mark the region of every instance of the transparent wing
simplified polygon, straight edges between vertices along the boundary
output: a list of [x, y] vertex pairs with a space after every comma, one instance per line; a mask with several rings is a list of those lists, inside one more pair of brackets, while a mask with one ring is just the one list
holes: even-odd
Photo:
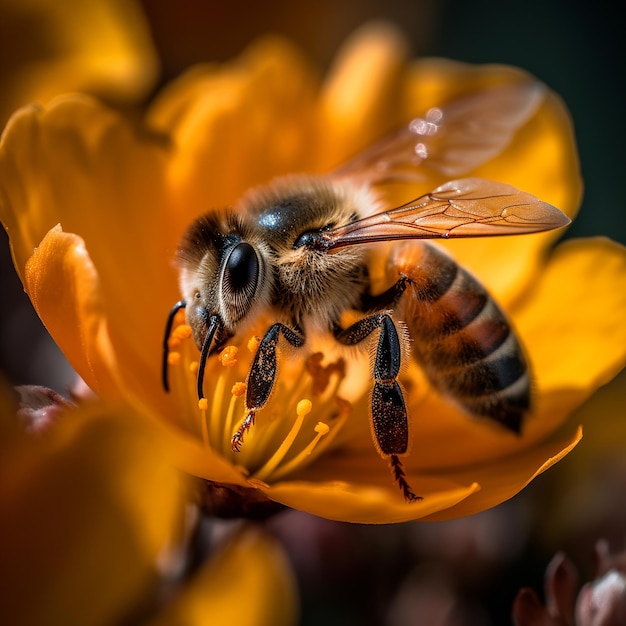
[[447, 182], [433, 191], [398, 208], [359, 220], [323, 233], [325, 248], [331, 250], [351, 245], [392, 240], [472, 237], [532, 233], [555, 229], [570, 224], [569, 218], [558, 209], [510, 185], [478, 178], [466, 178]]
[[413, 118], [405, 127], [386, 137], [331, 173], [331, 177], [349, 177], [375, 184], [398, 181], [417, 182], [425, 179], [425, 167], [451, 178], [461, 176], [500, 153], [510, 142], [515, 132], [531, 118], [545, 99], [546, 86], [533, 80], [508, 86], [488, 89], [437, 108], [432, 108], [422, 117]]

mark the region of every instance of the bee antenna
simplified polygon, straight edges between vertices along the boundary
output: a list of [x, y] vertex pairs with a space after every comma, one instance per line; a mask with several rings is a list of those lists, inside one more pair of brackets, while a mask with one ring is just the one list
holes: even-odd
[[207, 333], [202, 347], [198, 370], [197, 386], [198, 398], [200, 400], [204, 398], [203, 388], [204, 374], [206, 362], [208, 357], [215, 333], [218, 329], [224, 327], [220, 317], [216, 315], [212, 315], [209, 319], [209, 323]]
[[166, 322], [163, 344], [162, 376], [162, 385], [165, 391], [169, 393], [168, 368], [169, 346], [168, 342], [171, 332], [175, 316], [178, 311], [186, 307], [186, 303], [184, 300], [180, 300], [171, 309]]

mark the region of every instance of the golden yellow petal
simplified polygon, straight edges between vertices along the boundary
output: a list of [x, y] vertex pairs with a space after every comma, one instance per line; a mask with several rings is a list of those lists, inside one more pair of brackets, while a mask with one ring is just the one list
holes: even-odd
[[336, 57], [321, 91], [319, 105], [319, 154], [318, 171], [327, 171], [340, 165], [383, 134], [405, 122], [400, 104], [405, 86], [408, 47], [400, 31], [386, 23], [373, 22], [362, 27], [346, 40]]
[[46, 0], [3, 0], [0, 4], [0, 19], [3, 25], [3, 38], [0, 43], [3, 83], [0, 98], [0, 123], [4, 123], [12, 111], [33, 101], [47, 101], [56, 94], [74, 91], [85, 91], [120, 101], [134, 100], [143, 97], [152, 86], [157, 76], [158, 62], [146, 22], [137, 2], [130, 0], [98, 0], [87, 2], [80, 0], [68, 0], [61, 2]]
[[312, 103], [315, 84], [313, 73], [293, 45], [278, 37], [269, 37], [259, 40], [233, 62], [223, 66], [208, 65], [195, 68], [165, 89], [147, 114], [149, 124], [170, 134], [177, 149], [169, 174], [170, 183], [179, 195], [180, 210], [188, 221], [211, 208], [233, 203], [248, 189], [277, 175], [306, 169], [310, 151]]
[[499, 504], [514, 496], [535, 478], [567, 455], [582, 440], [582, 428], [579, 427], [573, 436], [562, 440], [552, 441], [533, 447], [519, 455], [511, 455], [502, 459], [497, 463], [490, 463], [456, 470], [452, 468], [445, 474], [452, 480], [462, 481], [471, 478], [479, 481], [481, 490], [453, 507], [435, 513], [426, 518], [426, 521], [439, 521], [471, 515]]
[[[535, 373], [535, 383], [539, 394], [563, 393], [562, 416], [572, 410], [581, 401], [576, 392], [581, 391], [584, 398], [611, 379], [626, 363], [626, 248], [607, 239], [598, 238], [569, 241], [557, 247], [533, 290], [516, 313], [514, 320], [520, 334], [525, 340], [527, 351]], [[567, 399], [571, 391], [573, 402]]]
[[[65, 233], [79, 233], [84, 245], [80, 256], [70, 257], [75, 266], [74, 281], [85, 279], [93, 283], [68, 289], [61, 277], [65, 271], [74, 271], [68, 266], [47, 267], [45, 256], [52, 248], [41, 250], [39, 261], [31, 266], [30, 280], [43, 285], [43, 278], [36, 279], [33, 272], [58, 276], [48, 285], [49, 307], [56, 307], [60, 298], [73, 298], [79, 290], [90, 291], [99, 308], [83, 308], [78, 315], [103, 315], [100, 334], [84, 336], [85, 345], [72, 348], [71, 327], [57, 315], [58, 331], [54, 336], [61, 348], [71, 353], [73, 364], [90, 385], [95, 382], [73, 353], [83, 349], [93, 353], [100, 349], [92, 345], [100, 341], [105, 329], [119, 356], [118, 365], [123, 369], [118, 379], [123, 387], [125, 378], [129, 387], [138, 382], [138, 391], [147, 393], [157, 385], [164, 316], [178, 296], [175, 273], [171, 265], [177, 237], [172, 228], [164, 175], [167, 153], [162, 140], [139, 135], [117, 115], [87, 98], [77, 96], [60, 99], [45, 109], [25, 108], [13, 118], [3, 138], [0, 160], [3, 191], [0, 203], [0, 214], [9, 234], [16, 268], [27, 288], [24, 271], [27, 261], [48, 231], [60, 223]], [[43, 303], [35, 303], [44, 322], [50, 326]], [[86, 273], [79, 266], [88, 258], [92, 268]], [[99, 278], [94, 284], [91, 275], [95, 271]], [[77, 306], [68, 300], [64, 307]]]
[[[541, 442], [556, 426], [550, 411], [557, 410], [562, 400], [559, 394], [542, 399], [536, 410], [522, 425], [522, 434], [518, 435], [487, 419], [471, 417], [454, 404], [431, 390], [421, 402], [409, 402], [409, 419], [411, 444], [407, 456], [402, 458], [408, 473], [419, 474], [441, 474], [458, 467], [475, 465], [484, 462], [497, 463], [508, 455], [517, 456]], [[358, 445], [365, 446], [364, 440]]]
[[[297, 480], [282, 482], [261, 489], [272, 499], [293, 508], [329, 519], [359, 523], [391, 523], [415, 520], [455, 506], [481, 488], [479, 483], [450, 480], [446, 477], [424, 475], [410, 478], [414, 490], [424, 500], [407, 504], [399, 489], [395, 486], [383, 460], [377, 458], [379, 465], [374, 466], [369, 460], [361, 462], [353, 456], [337, 457], [333, 458], [322, 458], [310, 472], [305, 471]], [[332, 475], [346, 478], [330, 480]]]
[[237, 484], [245, 487], [250, 486], [247, 481], [245, 468], [234, 465], [212, 449], [203, 445], [199, 438], [183, 432], [175, 423], [174, 417], [167, 421], [168, 416], [166, 411], [162, 411], [160, 416], [161, 420], [159, 424], [163, 429], [163, 436], [167, 438], [170, 443], [173, 457], [177, 466], [190, 475], [220, 483]]
[[19, 111], [10, 121], [2, 138], [0, 165], [4, 193], [0, 207], [2, 220], [9, 232], [17, 268], [21, 272], [27, 259], [48, 230], [60, 222], [64, 231], [79, 234], [86, 242], [96, 262], [98, 256], [108, 262], [128, 263], [128, 272], [141, 263], [135, 262], [139, 254], [153, 254], [162, 248], [167, 216], [163, 179], [167, 153], [162, 140], [140, 135], [116, 113], [86, 96], [77, 95], [59, 98], [46, 107], [27, 107]]
[[149, 622], [151, 626], [168, 626], [172, 624], [184, 624], [188, 626], [202, 626], [208, 623], [215, 624], [235, 623], [239, 626], [290, 626], [296, 624], [298, 615], [296, 583], [286, 557], [278, 544], [258, 527], [247, 526], [230, 539], [226, 545], [206, 563], [158, 619]]
[[120, 398], [120, 391], [113, 375], [115, 364], [112, 347], [108, 336], [99, 286], [99, 277], [89, 258], [82, 239], [76, 235], [64, 233], [58, 225], [48, 233], [26, 264], [24, 284], [36, 311], [73, 366], [93, 389], [112, 398]]
[[134, 415], [125, 411], [114, 411], [97, 407], [85, 407], [68, 414], [42, 437], [26, 439], [2, 457], [0, 472], [0, 551], [2, 555], [0, 566], [3, 621], [12, 624], [74, 624], [91, 625], [113, 623], [141, 608], [156, 582], [157, 559], [181, 531], [183, 481], [171, 464], [166, 443]]
[[[498, 156], [467, 174], [507, 183], [532, 194], [560, 209], [572, 218], [577, 213], [582, 195], [582, 183], [572, 123], [568, 111], [560, 99], [548, 90], [544, 101], [537, 112], [514, 136], [510, 144]], [[445, 242], [445, 246], [457, 260], [477, 275], [503, 304], [516, 300], [532, 281], [539, 267], [542, 252], [562, 231], [551, 233], [512, 237], [501, 237]], [[441, 59], [425, 59], [414, 62], [408, 82], [407, 117], [422, 113], [430, 107], [441, 105], [480, 90], [535, 79], [516, 68], [497, 65], [478, 66]], [[444, 181], [432, 178], [426, 186], [430, 188]]]
[[[398, 31], [385, 24], [371, 24], [356, 32], [344, 45], [324, 86], [320, 101], [319, 146], [319, 171], [326, 171], [349, 158], [385, 133], [399, 127], [415, 116], [424, 114], [429, 108], [442, 105], [480, 90], [533, 79], [519, 69], [495, 65], [476, 66], [442, 59], [426, 59], [407, 64], [404, 42]], [[579, 207], [582, 191], [578, 159], [571, 120], [565, 106], [555, 94], [547, 91], [545, 100], [535, 115], [517, 132], [509, 146], [497, 157], [467, 174], [509, 183], [556, 206], [572, 217]], [[517, 299], [533, 280], [543, 251], [561, 232], [551, 234], [448, 242], [444, 244], [455, 257], [477, 275], [504, 304]], [[431, 177], [421, 185], [396, 185], [385, 190], [385, 198], [390, 206], [397, 206], [432, 189], [446, 180], [440, 175]]]
[[[585, 433], [584, 444], [578, 448], [575, 457], [562, 464], [554, 478], [564, 494], [569, 493], [576, 497], [577, 486], [586, 482], [591, 490], [594, 481], [602, 480], [607, 467], [613, 463], [621, 466], [624, 456], [624, 442], [626, 442], [626, 421], [624, 417], [624, 407], [626, 407], [626, 369], [622, 371], [616, 378], [599, 390], [575, 412], [571, 419], [584, 424]], [[584, 506], [584, 502], [580, 502], [580, 507]]]

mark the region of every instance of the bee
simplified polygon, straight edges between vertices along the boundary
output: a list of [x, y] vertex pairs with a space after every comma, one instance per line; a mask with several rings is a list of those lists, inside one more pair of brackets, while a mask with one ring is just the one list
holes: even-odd
[[[398, 380], [404, 361], [415, 357], [433, 387], [469, 415], [491, 419], [517, 434], [531, 407], [530, 372], [520, 342], [502, 310], [480, 282], [439, 247], [423, 240], [533, 233], [566, 226], [570, 220], [556, 208], [503, 182], [459, 177], [502, 152], [518, 129], [531, 118], [545, 99], [544, 85], [530, 81], [486, 90], [430, 110], [328, 174], [286, 176], [245, 194], [234, 208], [213, 211], [196, 219], [183, 235], [177, 254], [182, 300], [175, 304], [166, 323], [162, 377], [163, 386], [168, 392], [167, 343], [175, 313], [183, 308], [200, 354], [197, 383], [198, 398], [202, 398], [206, 360], [251, 321], [269, 312], [275, 321], [265, 330], [248, 372], [244, 420], [232, 437], [232, 451], [240, 451], [245, 435], [269, 400], [278, 375], [277, 346], [282, 343], [300, 350], [319, 333], [330, 334], [342, 346], [372, 346], [370, 407], [373, 438], [379, 453], [389, 461], [393, 477], [408, 502], [420, 500], [408, 482], [400, 459], [410, 444], [405, 394]], [[421, 180], [429, 170], [446, 182], [427, 194], [396, 208], [385, 208], [373, 190], [383, 183]], [[389, 288], [373, 294], [370, 277], [371, 264], [384, 250]], [[362, 313], [358, 320], [345, 328], [339, 323], [346, 309]], [[382, 242], [397, 241], [395, 246], [382, 246]]]

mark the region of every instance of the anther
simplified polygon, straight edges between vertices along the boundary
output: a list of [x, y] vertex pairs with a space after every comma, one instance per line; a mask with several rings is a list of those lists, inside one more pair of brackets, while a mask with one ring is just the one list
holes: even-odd
[[225, 367], [233, 367], [237, 364], [237, 360], [238, 348], [235, 346], [226, 346], [220, 354], [220, 360], [221, 364]]
[[234, 383], [231, 389], [231, 394], [236, 397], [241, 397], [246, 394], [247, 387], [246, 383], [242, 382], [238, 382]]
[[314, 426], [314, 431], [320, 435], [326, 435], [330, 431], [330, 427], [325, 423], [323, 422], [319, 422]]
[[312, 408], [312, 404], [310, 400], [306, 399], [302, 399], [297, 403], [296, 412], [298, 417], [303, 417], [311, 412]]
[[252, 353], [256, 353], [260, 344], [261, 339], [257, 336], [253, 336], [248, 340], [247, 345], [247, 349]]
[[181, 354], [178, 352], [169, 352], [167, 356], [167, 365], [171, 366], [175, 366], [179, 364], [181, 360]]

